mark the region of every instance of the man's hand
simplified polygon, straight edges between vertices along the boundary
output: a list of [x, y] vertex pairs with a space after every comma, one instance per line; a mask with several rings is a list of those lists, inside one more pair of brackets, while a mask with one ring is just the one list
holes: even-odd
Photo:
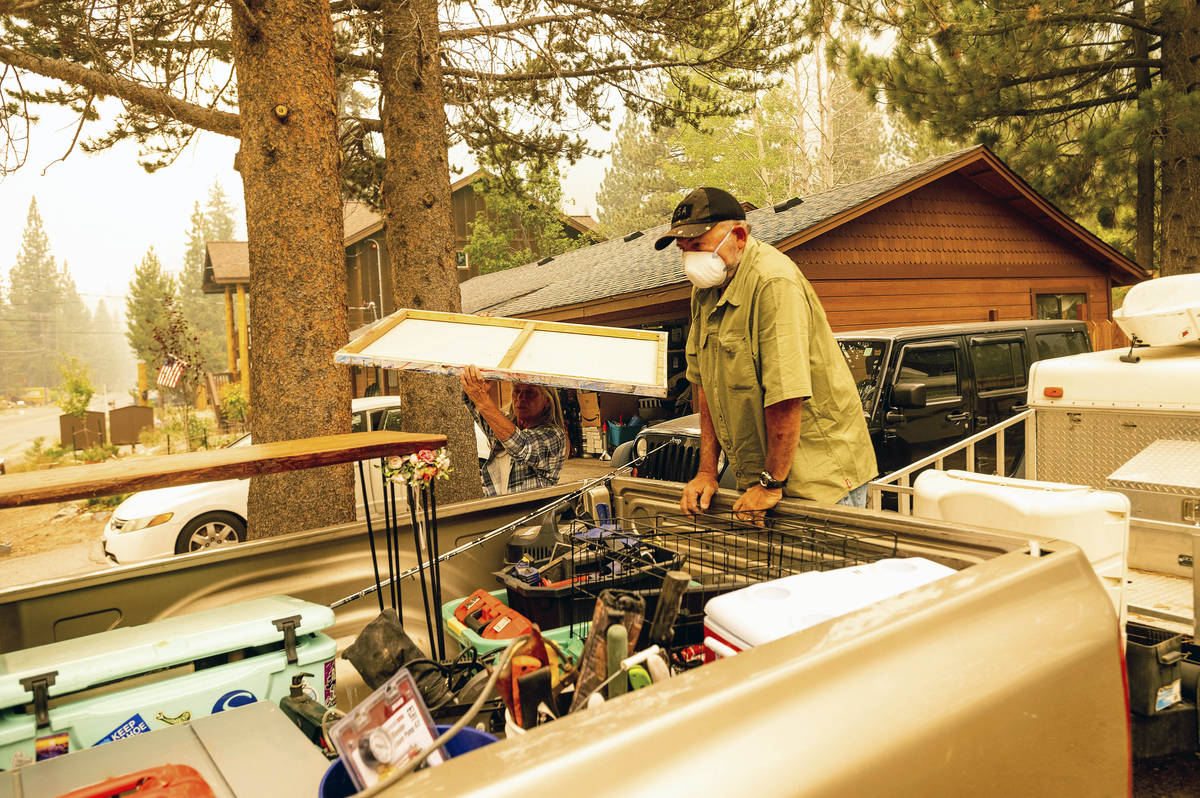
[[712, 497], [718, 489], [718, 481], [716, 475], [705, 471], [700, 471], [685, 487], [681, 498], [680, 507], [683, 512], [692, 515], [707, 511]]
[[733, 508], [735, 520], [748, 521], [759, 526], [764, 526], [765, 512], [772, 508], [781, 500], [783, 493], [782, 489], [768, 489], [758, 485], [753, 485], [738, 499]]

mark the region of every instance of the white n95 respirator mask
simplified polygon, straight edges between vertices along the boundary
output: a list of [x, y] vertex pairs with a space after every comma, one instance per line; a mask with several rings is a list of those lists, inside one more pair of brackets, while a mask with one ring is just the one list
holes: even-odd
[[725, 279], [727, 266], [717, 252], [729, 237], [731, 229], [712, 252], [700, 251], [682, 251], [682, 263], [685, 274], [690, 282], [698, 288], [703, 289], [719, 286]]

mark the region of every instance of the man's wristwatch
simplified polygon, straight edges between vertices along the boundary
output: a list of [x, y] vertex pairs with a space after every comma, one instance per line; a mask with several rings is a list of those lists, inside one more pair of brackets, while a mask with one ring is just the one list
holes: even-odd
[[783, 488], [786, 484], [787, 480], [776, 480], [767, 470], [763, 470], [760, 474], [759, 479], [759, 484], [763, 487], [769, 490], [775, 490]]

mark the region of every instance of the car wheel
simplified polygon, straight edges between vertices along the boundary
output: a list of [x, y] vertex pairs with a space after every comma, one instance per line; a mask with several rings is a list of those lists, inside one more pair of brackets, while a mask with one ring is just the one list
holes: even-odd
[[175, 547], [175, 554], [183, 554], [240, 542], [246, 540], [246, 529], [244, 520], [231, 513], [221, 512], [214, 512], [201, 515], [189, 522], [178, 536]]

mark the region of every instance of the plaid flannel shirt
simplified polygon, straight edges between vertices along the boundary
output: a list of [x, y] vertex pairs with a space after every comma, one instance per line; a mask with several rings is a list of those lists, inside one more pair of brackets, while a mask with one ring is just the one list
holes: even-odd
[[491, 452], [486, 462], [480, 468], [485, 495], [494, 496], [499, 494], [487, 467], [502, 450], [509, 454], [511, 461], [507, 493], [511, 493], [556, 485], [566, 456], [566, 434], [562, 428], [549, 424], [524, 430], [519, 428], [506, 440], [499, 440], [490, 426], [477, 409], [464, 395], [465, 404], [486, 435], [491, 445]]

